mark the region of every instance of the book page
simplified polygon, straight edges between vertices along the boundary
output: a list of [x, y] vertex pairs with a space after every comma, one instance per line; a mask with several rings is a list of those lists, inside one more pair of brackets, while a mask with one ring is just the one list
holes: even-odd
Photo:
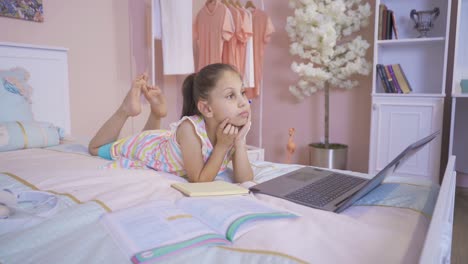
[[239, 236], [257, 225], [252, 223], [257, 220], [292, 217], [297, 216], [286, 211], [276, 209], [249, 196], [220, 196], [218, 197], [191, 197], [181, 198], [177, 203], [183, 210], [195, 216], [220, 234], [224, 234], [228, 240], [232, 241]]
[[[101, 221], [127, 255], [131, 257], [138, 253], [143, 252], [143, 256], [149, 256], [153, 257], [158, 255], [151, 251], [169, 245], [173, 246], [177, 243], [193, 240], [193, 243], [182, 243], [179, 245], [188, 246], [192, 246], [195, 244], [206, 244], [201, 241], [200, 236], [207, 235], [205, 240], [209, 240], [216, 243], [221, 239], [227, 242], [224, 237], [218, 234], [188, 213], [177, 208], [173, 203], [164, 201], [154, 201], [138, 206], [129, 208], [119, 211], [106, 214], [101, 218]], [[164, 255], [171, 251], [180, 250], [181, 246], [176, 245], [173, 250], [167, 247], [164, 250]], [[212, 237], [208, 234], [214, 234]]]

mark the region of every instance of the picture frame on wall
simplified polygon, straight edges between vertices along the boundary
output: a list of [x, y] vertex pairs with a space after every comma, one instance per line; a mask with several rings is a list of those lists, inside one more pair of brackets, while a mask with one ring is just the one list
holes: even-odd
[[43, 0], [0, 0], [0, 16], [2, 16], [32, 21], [39, 22], [44, 22], [43, 9]]

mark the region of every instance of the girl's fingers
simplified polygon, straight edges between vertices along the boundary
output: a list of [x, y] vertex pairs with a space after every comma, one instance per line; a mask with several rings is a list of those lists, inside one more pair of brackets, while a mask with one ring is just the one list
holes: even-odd
[[251, 122], [249, 121], [241, 128], [240, 133], [244, 133], [248, 132], [248, 131], [250, 128]]
[[218, 129], [220, 132], [224, 132], [224, 131], [229, 120], [227, 117], [218, 127]]
[[238, 133], [238, 128], [235, 126], [231, 124], [227, 124], [224, 130], [223, 131], [224, 134], [230, 135], [234, 135]]
[[231, 126], [229, 133], [230, 135], [234, 135], [235, 133], [236, 127], [232, 125]]
[[245, 140], [248, 133], [250, 129], [251, 123], [250, 121], [244, 125], [240, 130], [238, 135], [237, 136], [238, 139]]
[[223, 134], [230, 134], [231, 128], [232, 130], [232, 125], [231, 124], [227, 124], [223, 132], [225, 133]]

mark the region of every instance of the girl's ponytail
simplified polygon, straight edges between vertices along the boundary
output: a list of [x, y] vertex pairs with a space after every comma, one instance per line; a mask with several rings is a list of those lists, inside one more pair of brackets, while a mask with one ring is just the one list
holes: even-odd
[[208, 100], [210, 92], [214, 89], [218, 81], [222, 76], [223, 72], [228, 71], [236, 73], [242, 81], [242, 79], [240, 75], [234, 66], [228, 64], [216, 63], [206, 66], [197, 73], [194, 73], [186, 77], [182, 85], [183, 101], [182, 117], [184, 116], [201, 115], [198, 109], [197, 104], [199, 100]]
[[185, 116], [191, 116], [193, 115], [200, 114], [197, 107], [197, 104], [194, 97], [194, 86], [196, 73], [193, 73], [186, 77], [183, 83], [182, 88], [183, 98], [183, 102], [182, 117]]

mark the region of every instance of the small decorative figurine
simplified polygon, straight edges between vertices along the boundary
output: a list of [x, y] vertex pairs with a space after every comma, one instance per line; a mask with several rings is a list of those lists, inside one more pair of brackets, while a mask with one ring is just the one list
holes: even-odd
[[436, 7], [432, 10], [417, 11], [413, 8], [410, 13], [410, 18], [414, 21], [416, 30], [421, 34], [417, 38], [422, 38], [427, 37], [427, 33], [433, 28], [435, 19], [439, 16], [440, 12], [440, 8]]
[[288, 142], [286, 148], [287, 150], [287, 154], [286, 163], [290, 163], [291, 161], [292, 154], [294, 153], [296, 148], [296, 144], [294, 143], [294, 139], [293, 139], [295, 131], [295, 128], [289, 128], [289, 137]]

